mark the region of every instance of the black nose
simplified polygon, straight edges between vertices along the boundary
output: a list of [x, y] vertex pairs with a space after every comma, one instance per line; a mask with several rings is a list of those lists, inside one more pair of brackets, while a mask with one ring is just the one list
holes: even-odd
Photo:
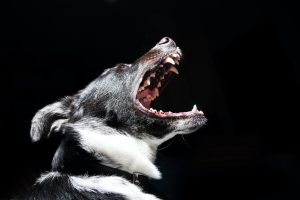
[[165, 37], [161, 39], [157, 44], [158, 45], [167, 46], [171, 45], [175, 45], [176, 46], [175, 42], [170, 38], [169, 37]]

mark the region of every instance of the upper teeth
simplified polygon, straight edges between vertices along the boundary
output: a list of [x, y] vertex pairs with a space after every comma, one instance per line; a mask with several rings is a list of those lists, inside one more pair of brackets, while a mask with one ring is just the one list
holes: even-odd
[[150, 106], [149, 102], [153, 101], [155, 98], [159, 96], [159, 88], [163, 86], [162, 85], [164, 82], [165, 77], [163, 76], [170, 74], [171, 72], [176, 74], [180, 74], [179, 73], [175, 66], [178, 62], [180, 59], [180, 55], [177, 53], [173, 53], [175, 54], [172, 54], [161, 62], [158, 67], [153, 69], [147, 76], [146, 74], [146, 78], [142, 83], [138, 89], [138, 99], [140, 102], [149, 103], [146, 105]]
[[158, 88], [161, 87], [161, 83], [159, 81], [157, 85]]
[[170, 57], [167, 57], [164, 61], [164, 63], [169, 63], [173, 65], [175, 65], [175, 61]]
[[173, 55], [172, 53], [172, 57], [176, 59], [180, 59], [180, 57], [178, 53], [174, 53]]
[[154, 95], [155, 97], [159, 96], [159, 91], [156, 87], [154, 90]]
[[150, 77], [153, 77], [154, 78], [156, 74], [155, 72], [153, 73], [152, 74], [151, 72]]
[[176, 67], [172, 66], [169, 70], [170, 71], [175, 72], [173, 73], [179, 74], [179, 73]]
[[150, 77], [147, 79], [146, 79], [142, 87], [143, 87], [143, 89], [151, 84]]

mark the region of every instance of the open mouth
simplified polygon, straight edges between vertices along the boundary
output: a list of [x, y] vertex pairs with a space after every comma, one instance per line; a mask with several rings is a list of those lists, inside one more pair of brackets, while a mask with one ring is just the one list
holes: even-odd
[[153, 115], [157, 117], [171, 117], [169, 118], [178, 117], [188, 117], [198, 115], [204, 115], [203, 112], [198, 110], [196, 105], [194, 105], [191, 111], [185, 112], [174, 113], [170, 111], [165, 112], [161, 110], [159, 111], [151, 107], [152, 103], [158, 98], [163, 89], [166, 85], [172, 75], [179, 74], [177, 67], [178, 68], [181, 57], [181, 53], [177, 52], [171, 54], [162, 60], [162, 62], [152, 69], [150, 69], [144, 74], [142, 79], [139, 85], [136, 95], [136, 101], [138, 109], [147, 114]]

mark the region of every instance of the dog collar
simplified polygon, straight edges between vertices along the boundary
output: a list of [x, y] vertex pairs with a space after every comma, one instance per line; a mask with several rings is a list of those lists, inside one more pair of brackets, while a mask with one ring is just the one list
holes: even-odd
[[113, 175], [120, 176], [126, 179], [136, 185], [141, 186], [148, 182], [148, 177], [144, 175], [141, 173], [137, 172], [131, 173], [124, 171], [123, 170], [111, 167], [101, 164], [100, 171], [105, 175]]
[[142, 180], [143, 179], [144, 179], [147, 177], [142, 174], [137, 172], [134, 172], [132, 175], [132, 180], [133, 184], [138, 185], [140, 185]]

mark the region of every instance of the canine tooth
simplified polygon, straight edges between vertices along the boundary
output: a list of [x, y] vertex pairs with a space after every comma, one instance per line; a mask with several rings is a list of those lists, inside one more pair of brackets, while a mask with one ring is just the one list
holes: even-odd
[[163, 68], [163, 65], [161, 64], [160, 63], [159, 67]]
[[194, 112], [198, 111], [197, 108], [196, 103], [193, 107], [192, 112]]
[[146, 79], [148, 80], [146, 82], [148, 86], [151, 84], [150, 79]]
[[170, 71], [175, 72], [173, 73], [179, 74], [179, 73], [176, 67], [172, 66], [169, 70]]
[[175, 65], [175, 61], [170, 57], [167, 57], [164, 61], [164, 63], [172, 63], [170, 64]]
[[150, 77], [146, 80], [145, 81], [143, 87], [149, 86], [151, 84]]
[[154, 90], [154, 95], [155, 97], [159, 96], [159, 91], [156, 87]]
[[149, 76], [154, 78], [156, 74], [155, 72], [154, 73], [150, 73], [152, 74]]
[[180, 57], [178, 53], [175, 53], [171, 55], [175, 58], [179, 58]]
[[159, 82], [158, 81], [157, 87], [160, 88], [161, 87], [161, 83]]

